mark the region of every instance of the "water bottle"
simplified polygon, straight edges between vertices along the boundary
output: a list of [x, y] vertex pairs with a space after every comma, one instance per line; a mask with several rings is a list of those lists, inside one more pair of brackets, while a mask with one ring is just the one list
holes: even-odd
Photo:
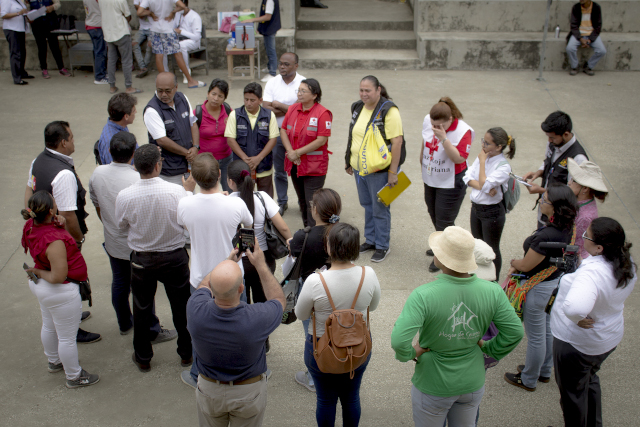
[[558, 39], [560, 34], [560, 28], [558, 24], [555, 29], [555, 38]]
[[227, 49], [233, 49], [235, 46], [235, 38], [229, 38], [228, 41]]

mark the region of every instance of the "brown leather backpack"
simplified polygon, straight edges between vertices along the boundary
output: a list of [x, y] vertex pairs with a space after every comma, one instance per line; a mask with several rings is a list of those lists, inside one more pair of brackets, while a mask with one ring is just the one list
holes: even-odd
[[354, 309], [365, 278], [365, 269], [363, 265], [361, 279], [357, 291], [350, 309], [337, 310], [323, 276], [319, 274], [322, 283], [326, 292], [333, 311], [325, 323], [325, 333], [318, 341], [316, 337], [316, 325], [315, 310], [312, 310], [313, 324], [313, 341], [314, 357], [321, 372], [336, 374], [350, 373], [350, 378], [354, 378], [354, 371], [366, 361], [371, 351], [372, 344], [369, 326], [369, 308], [367, 308], [367, 320], [366, 323], [361, 312]]

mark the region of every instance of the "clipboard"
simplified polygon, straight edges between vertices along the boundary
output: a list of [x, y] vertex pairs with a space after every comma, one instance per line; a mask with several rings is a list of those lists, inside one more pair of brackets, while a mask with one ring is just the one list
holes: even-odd
[[411, 182], [403, 171], [402, 171], [397, 174], [398, 179], [398, 183], [392, 188], [387, 184], [377, 193], [378, 201], [386, 206], [390, 206], [391, 203], [411, 185]]

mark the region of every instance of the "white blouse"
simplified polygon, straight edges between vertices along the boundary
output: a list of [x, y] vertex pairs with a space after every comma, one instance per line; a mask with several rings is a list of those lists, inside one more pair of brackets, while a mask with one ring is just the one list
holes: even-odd
[[[472, 189], [470, 198], [473, 203], [485, 205], [491, 205], [500, 203], [503, 198], [504, 186], [507, 182], [511, 171], [511, 167], [502, 153], [495, 156], [487, 158], [485, 162], [485, 171], [486, 179], [484, 184], [482, 190]], [[463, 180], [467, 185], [472, 180], [479, 181], [479, 171], [480, 169], [479, 158], [476, 158], [474, 162], [464, 175]], [[490, 196], [489, 193], [495, 187], [497, 191], [495, 196]]]
[[[553, 336], [571, 345], [581, 352], [588, 355], [601, 355], [616, 347], [622, 339], [624, 330], [624, 319], [623, 315], [624, 303], [633, 290], [637, 278], [637, 274], [625, 288], [617, 288], [617, 281], [614, 276], [613, 267], [602, 255], [590, 257], [584, 260], [576, 272], [563, 276], [560, 282], [557, 297], [551, 313], [550, 324]], [[576, 324], [587, 316], [595, 320], [592, 329], [583, 329]]]

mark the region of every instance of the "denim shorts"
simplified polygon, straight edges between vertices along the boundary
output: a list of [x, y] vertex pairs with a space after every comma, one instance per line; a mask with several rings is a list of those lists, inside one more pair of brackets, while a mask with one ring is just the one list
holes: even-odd
[[170, 33], [157, 33], [153, 32], [151, 37], [152, 49], [153, 54], [159, 54], [170, 55], [178, 53], [180, 49], [177, 33], [174, 32]]

